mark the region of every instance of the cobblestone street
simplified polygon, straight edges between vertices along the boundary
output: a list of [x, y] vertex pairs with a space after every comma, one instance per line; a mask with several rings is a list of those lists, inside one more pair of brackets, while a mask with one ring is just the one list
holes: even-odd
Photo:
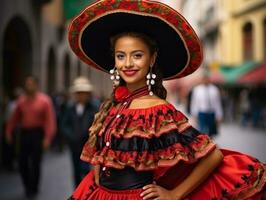
[[[67, 150], [62, 153], [46, 153], [43, 161], [41, 186], [40, 189], [40, 194], [37, 199], [40, 200], [64, 200], [71, 195], [72, 189], [73, 191], [72, 182], [71, 165], [69, 153]], [[6, 173], [0, 172], [0, 200], [26, 200], [23, 189], [22, 184], [18, 172], [10, 172]]]

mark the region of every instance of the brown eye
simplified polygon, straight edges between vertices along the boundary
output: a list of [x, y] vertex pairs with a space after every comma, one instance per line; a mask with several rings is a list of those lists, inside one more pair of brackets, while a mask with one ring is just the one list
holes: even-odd
[[135, 54], [134, 53], [134, 58], [138, 59], [142, 58], [143, 54], [139, 53]]
[[117, 54], [116, 57], [118, 60], [122, 60], [124, 57], [124, 55], [122, 54]]

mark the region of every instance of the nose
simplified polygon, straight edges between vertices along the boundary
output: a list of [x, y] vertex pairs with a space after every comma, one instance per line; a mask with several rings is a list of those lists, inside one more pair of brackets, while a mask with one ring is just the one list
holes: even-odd
[[129, 55], [126, 59], [125, 67], [127, 68], [131, 68], [133, 65], [133, 64], [132, 60], [130, 56]]

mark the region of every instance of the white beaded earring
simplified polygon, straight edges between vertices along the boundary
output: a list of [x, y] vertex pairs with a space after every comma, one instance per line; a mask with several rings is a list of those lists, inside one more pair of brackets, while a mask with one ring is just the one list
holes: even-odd
[[120, 81], [120, 76], [117, 69], [115, 68], [114, 68], [109, 71], [111, 75], [110, 78], [113, 82], [113, 83], [115, 86], [119, 85]]
[[152, 67], [151, 65], [150, 70], [146, 77], [147, 79], [146, 84], [148, 85], [149, 95], [151, 95], [152, 97], [153, 93], [151, 89], [152, 85], [155, 85], [155, 82], [156, 74], [153, 74], [152, 71]]

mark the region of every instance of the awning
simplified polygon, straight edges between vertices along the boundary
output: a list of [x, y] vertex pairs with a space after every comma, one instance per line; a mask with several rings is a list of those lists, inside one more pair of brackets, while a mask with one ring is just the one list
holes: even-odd
[[235, 84], [239, 78], [240, 77], [252, 70], [256, 68], [257, 68], [258, 64], [257, 62], [252, 61], [248, 61], [238, 65], [232, 66], [224, 65], [220, 65], [220, 67], [216, 70], [211, 71], [211, 73], [210, 78], [212, 82], [216, 83]]
[[264, 62], [254, 69], [243, 75], [239, 77], [239, 79], [237, 81], [238, 83], [249, 84], [266, 83], [266, 62]]
[[223, 66], [220, 67], [220, 71], [224, 77], [225, 83], [236, 83], [239, 77], [253, 69], [257, 67], [257, 62], [252, 61], [248, 61], [243, 63], [242, 64], [231, 67], [226, 67], [228, 66], [223, 67]]
[[64, 15], [65, 19], [70, 19], [74, 17], [89, 5], [94, 2], [96, 2], [96, 0], [65, 0], [63, 1], [64, 9]]
[[224, 83], [225, 82], [224, 77], [219, 71], [213, 71], [210, 76], [210, 81], [214, 83]]

